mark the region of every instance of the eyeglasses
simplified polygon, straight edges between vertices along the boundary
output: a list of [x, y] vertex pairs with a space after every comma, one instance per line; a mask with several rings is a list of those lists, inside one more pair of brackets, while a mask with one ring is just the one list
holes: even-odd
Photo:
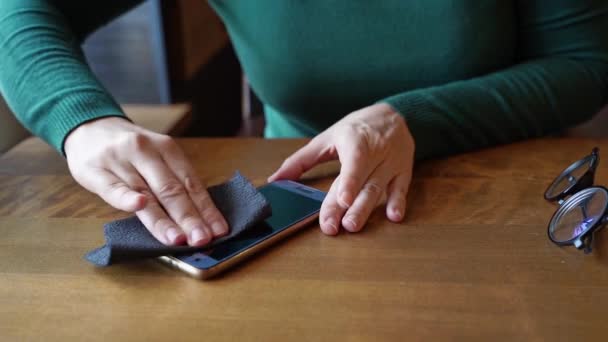
[[592, 150], [591, 154], [572, 164], [563, 171], [552, 183], [545, 192], [544, 197], [547, 201], [559, 203], [559, 207], [553, 215], [548, 226], [548, 235], [551, 241], [560, 246], [574, 245], [578, 249], [583, 249], [586, 254], [591, 252], [594, 233], [603, 227], [608, 220], [608, 189], [602, 186], [594, 186], [594, 178], [596, 169], [599, 163], [599, 150], [597, 147]]

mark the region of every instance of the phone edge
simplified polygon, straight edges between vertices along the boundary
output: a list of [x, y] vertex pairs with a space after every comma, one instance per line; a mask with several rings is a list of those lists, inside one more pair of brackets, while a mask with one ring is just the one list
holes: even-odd
[[244, 261], [281, 240], [295, 233], [310, 224], [319, 217], [319, 210], [306, 218], [263, 241], [235, 255], [226, 261], [219, 263], [208, 269], [203, 269], [197, 268], [188, 263], [181, 260], [173, 256], [162, 256], [157, 258], [162, 263], [185, 273], [192, 277], [203, 280], [211, 278], [223, 272]]

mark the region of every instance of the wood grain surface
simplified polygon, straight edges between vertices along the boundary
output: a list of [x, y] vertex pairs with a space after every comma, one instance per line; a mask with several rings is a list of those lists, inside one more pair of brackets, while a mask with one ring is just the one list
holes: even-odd
[[[585, 341], [605, 341], [608, 312], [608, 233], [599, 232], [592, 255], [553, 245], [546, 236], [546, 225], [556, 207], [544, 201], [542, 194], [549, 182], [567, 165], [590, 152], [594, 145], [607, 152], [608, 140], [544, 139], [504, 146], [417, 165], [408, 201], [408, 212], [403, 224], [388, 223], [381, 209], [377, 210], [363, 233], [326, 237], [315, 225], [213, 281], [197, 281], [153, 261], [97, 269], [81, 259], [85, 252], [103, 243], [102, 223], [127, 215], [114, 210], [78, 186], [69, 176], [64, 160], [39, 141], [27, 141], [0, 158], [0, 340], [111, 340], [344, 341], [382, 340]], [[220, 139], [178, 140], [208, 185], [226, 180], [237, 168], [259, 186], [292, 151], [306, 142], [302, 140]], [[307, 175], [308, 184], [327, 190], [339, 166], [335, 163], [320, 168]], [[599, 165], [596, 182], [608, 184], [608, 166]]]

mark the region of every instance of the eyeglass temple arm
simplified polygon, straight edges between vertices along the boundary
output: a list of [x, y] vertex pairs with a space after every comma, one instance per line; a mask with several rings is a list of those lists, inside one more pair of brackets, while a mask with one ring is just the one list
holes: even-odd
[[585, 254], [588, 254], [592, 252], [593, 234], [594, 233], [591, 233], [587, 236], [589, 237], [585, 237], [585, 242], [584, 240], [583, 245], [584, 249], [583, 250]]
[[597, 167], [599, 163], [599, 149], [598, 147], [594, 147], [591, 153], [594, 157], [591, 161], [590, 166], [590, 170], [591, 168], [594, 172]]
[[591, 233], [586, 236], [576, 239], [573, 244], [578, 249], [582, 249], [586, 255], [592, 252], [593, 233]]

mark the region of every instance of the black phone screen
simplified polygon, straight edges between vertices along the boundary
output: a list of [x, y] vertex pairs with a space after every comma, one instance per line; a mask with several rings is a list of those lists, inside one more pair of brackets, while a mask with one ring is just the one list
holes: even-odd
[[258, 189], [266, 198], [270, 203], [272, 210], [272, 216], [268, 218], [263, 222], [251, 228], [239, 235], [210, 249], [192, 254], [177, 256], [175, 257], [179, 259], [199, 268], [208, 268], [258, 243], [316, 213], [320, 210], [321, 201], [288, 190], [272, 184], [269, 184]]

